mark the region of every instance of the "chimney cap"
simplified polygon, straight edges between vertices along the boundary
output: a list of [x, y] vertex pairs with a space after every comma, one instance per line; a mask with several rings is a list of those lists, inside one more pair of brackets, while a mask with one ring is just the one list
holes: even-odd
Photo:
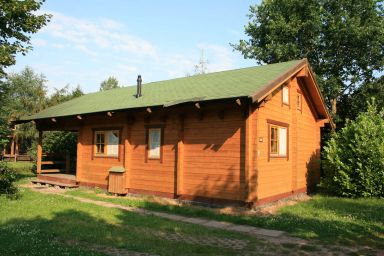
[[142, 81], [141, 75], [138, 75], [137, 82], [139, 83], [143, 82]]

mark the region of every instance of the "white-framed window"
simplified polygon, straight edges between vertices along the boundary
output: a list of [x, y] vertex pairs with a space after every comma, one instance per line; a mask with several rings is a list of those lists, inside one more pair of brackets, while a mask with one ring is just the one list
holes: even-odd
[[119, 154], [119, 137], [120, 133], [119, 130], [99, 130], [94, 132], [94, 155], [97, 156], [106, 156], [117, 157]]
[[161, 145], [162, 137], [161, 139], [162, 133], [162, 128], [148, 128], [148, 158], [151, 159], [161, 159]]
[[271, 157], [287, 157], [288, 147], [288, 131], [287, 127], [284, 127], [276, 125], [270, 124], [269, 126], [270, 132], [270, 136], [269, 140], [270, 146], [270, 151], [269, 153]]
[[283, 86], [282, 91], [282, 100], [283, 104], [289, 105], [289, 87], [287, 86]]

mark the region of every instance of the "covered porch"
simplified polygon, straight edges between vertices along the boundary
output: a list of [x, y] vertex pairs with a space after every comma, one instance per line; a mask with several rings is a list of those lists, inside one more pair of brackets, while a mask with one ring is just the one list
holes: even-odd
[[[76, 176], [76, 164], [70, 163], [77, 160], [72, 155], [72, 158], [70, 152], [56, 153], [55, 154], [43, 152], [43, 130], [39, 130], [38, 142], [37, 146], [36, 177], [32, 182], [32, 183], [36, 184], [56, 186], [63, 188], [73, 188], [78, 187], [78, 182]], [[50, 128], [49, 131], [53, 131]], [[74, 132], [73, 130], [70, 132]]]

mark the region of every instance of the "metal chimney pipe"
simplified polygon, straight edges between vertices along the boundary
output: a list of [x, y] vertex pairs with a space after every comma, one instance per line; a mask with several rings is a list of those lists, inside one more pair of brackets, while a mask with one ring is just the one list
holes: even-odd
[[141, 89], [142, 80], [141, 75], [138, 75], [137, 82], [137, 91], [136, 98], [138, 98], [142, 96]]

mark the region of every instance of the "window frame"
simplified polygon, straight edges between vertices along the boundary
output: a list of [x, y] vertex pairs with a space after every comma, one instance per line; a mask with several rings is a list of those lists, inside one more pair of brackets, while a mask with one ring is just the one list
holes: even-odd
[[[269, 162], [271, 158], [285, 158], [289, 161], [289, 124], [283, 122], [267, 119], [268, 133], [268, 160]], [[280, 132], [279, 128], [285, 128], [286, 130], [286, 154], [282, 156], [279, 152], [280, 140]], [[277, 128], [277, 153], [272, 153], [271, 150], [271, 129], [273, 128]]]
[[[270, 134], [269, 139], [270, 147], [269, 154], [273, 156], [278, 156], [279, 154], [279, 126], [273, 125], [272, 125], [273, 124], [269, 125]], [[272, 152], [272, 129], [276, 130], [275, 131], [276, 137], [276, 152]]]
[[[301, 92], [301, 91], [298, 90], [297, 92], [296, 99], [296, 109], [300, 111], [302, 111], [302, 106], [303, 96]], [[299, 105], [298, 102], [298, 98], [299, 100]]]
[[[120, 127], [106, 127], [104, 128], [94, 128], [92, 129], [93, 133], [92, 150], [92, 160], [95, 158], [115, 158], [119, 160], [120, 162], [122, 139], [121, 140], [122, 132], [122, 128]], [[107, 132], [111, 132], [114, 131], [118, 132], [118, 138], [117, 151], [118, 149], [117, 155], [109, 155], [107, 154], [108, 150], [108, 143]], [[104, 136], [104, 153], [97, 153], [97, 134], [103, 134]]]
[[[99, 155], [104, 155], [106, 150], [105, 132], [106, 131], [95, 131], [94, 134], [94, 143], [95, 149], [94, 154], [98, 156]], [[103, 152], [101, 153], [98, 152], [98, 145], [100, 145], [98, 144], [103, 145]], [[98, 140], [98, 135], [103, 135], [103, 143], [99, 143]]]
[[[282, 105], [290, 106], [290, 88], [288, 84], [284, 84], [286, 85], [283, 85], [281, 89], [281, 93]], [[287, 93], [288, 97], [287, 102], [284, 102], [284, 89], [288, 90], [287, 91]]]
[[[148, 161], [159, 161], [161, 164], [163, 161], [163, 154], [164, 136], [164, 130], [165, 126], [163, 125], [147, 125], [145, 126], [146, 130], [146, 145], [145, 160], [146, 164]], [[149, 142], [150, 136], [150, 130], [152, 129], [159, 129], [160, 131], [160, 148], [159, 157], [150, 157], [150, 140]]]

